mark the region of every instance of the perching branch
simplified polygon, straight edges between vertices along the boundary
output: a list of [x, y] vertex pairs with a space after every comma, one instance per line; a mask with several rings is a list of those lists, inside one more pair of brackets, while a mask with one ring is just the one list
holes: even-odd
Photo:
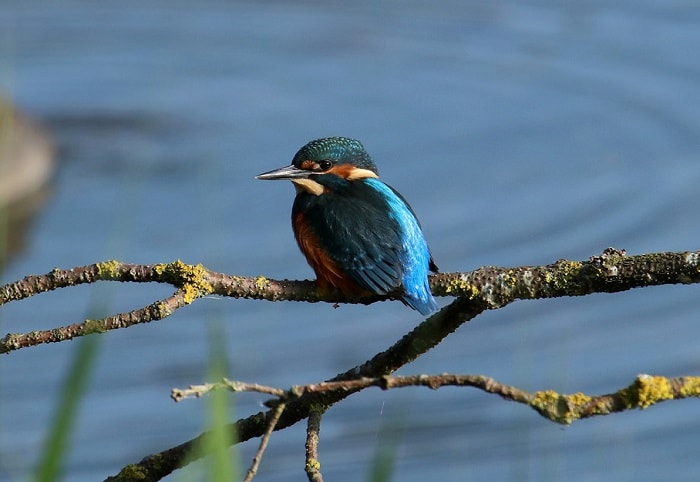
[[[370, 303], [395, 297], [370, 297], [362, 299], [346, 299], [340, 296], [328, 296], [317, 291], [312, 281], [273, 280], [265, 277], [246, 277], [227, 275], [207, 270], [201, 265], [188, 265], [178, 260], [168, 264], [138, 265], [111, 261], [64, 270], [56, 269], [44, 275], [34, 275], [0, 287], [0, 305], [57, 289], [99, 281], [154, 282], [169, 284], [177, 288], [173, 295], [142, 308], [95, 320], [86, 320], [54, 329], [6, 335], [0, 342], [0, 354], [45, 343], [64, 341], [88, 334], [107, 331], [166, 318], [178, 309], [204, 296], [217, 295], [238, 298], [263, 299], [274, 301], [294, 301], [344, 303]], [[700, 282], [700, 252], [660, 253], [626, 257], [624, 252], [609, 248], [599, 256], [593, 256], [587, 261], [561, 261], [542, 267], [527, 266], [510, 268], [484, 267], [467, 273], [442, 273], [430, 277], [431, 289], [435, 295], [480, 300], [490, 309], [500, 308], [516, 300], [576, 296], [604, 292], [617, 292], [645, 286]]]

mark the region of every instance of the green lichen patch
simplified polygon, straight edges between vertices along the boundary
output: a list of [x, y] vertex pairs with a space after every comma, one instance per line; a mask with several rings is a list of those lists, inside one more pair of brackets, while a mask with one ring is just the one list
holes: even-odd
[[149, 476], [148, 471], [144, 468], [136, 464], [129, 464], [122, 468], [122, 469], [116, 477], [116, 480], [121, 481], [134, 481], [147, 480]]
[[98, 279], [103, 280], [113, 280], [118, 279], [121, 275], [121, 269], [122, 263], [118, 261], [114, 260], [108, 260], [110, 261], [100, 262], [96, 264], [97, 268], [97, 273]]
[[574, 279], [578, 277], [583, 266], [581, 262], [577, 261], [573, 261], [561, 260], [554, 265], [553, 269], [545, 271], [544, 278], [545, 283], [557, 290], [565, 288], [570, 288]]

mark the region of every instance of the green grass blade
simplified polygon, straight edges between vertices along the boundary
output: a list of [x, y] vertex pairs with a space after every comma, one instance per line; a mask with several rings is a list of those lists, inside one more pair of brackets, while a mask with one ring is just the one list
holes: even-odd
[[68, 371], [60, 401], [53, 417], [53, 422], [46, 439], [36, 468], [34, 480], [38, 482], [48, 482], [60, 479], [64, 469], [63, 465], [66, 459], [66, 454], [81, 400], [83, 399], [89, 377], [97, 351], [99, 336], [86, 336], [77, 342], [78, 347]]

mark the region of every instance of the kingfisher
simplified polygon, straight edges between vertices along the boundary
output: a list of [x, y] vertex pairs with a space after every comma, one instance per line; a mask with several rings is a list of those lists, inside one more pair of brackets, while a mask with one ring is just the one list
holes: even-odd
[[317, 285], [322, 292], [328, 293], [337, 290], [347, 297], [359, 297], [399, 292], [403, 303], [425, 315], [433, 313], [438, 307], [429, 287], [428, 272], [438, 270], [413, 209], [399, 192], [379, 179], [378, 169], [360, 141], [344, 137], [330, 137], [310, 141], [294, 155], [291, 165], [260, 174], [255, 178], [263, 180], [289, 180], [294, 184], [296, 195], [292, 210], [292, 225], [297, 244], [317, 276]]

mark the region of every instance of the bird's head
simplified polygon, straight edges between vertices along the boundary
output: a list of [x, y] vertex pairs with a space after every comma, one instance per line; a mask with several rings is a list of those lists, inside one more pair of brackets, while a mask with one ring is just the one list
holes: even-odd
[[352, 181], [368, 178], [378, 178], [378, 172], [375, 164], [360, 142], [353, 139], [342, 137], [332, 137], [314, 140], [308, 143], [299, 150], [294, 157], [291, 165], [260, 174], [255, 178], [263, 180], [275, 180], [284, 179], [292, 181], [297, 189], [318, 195], [322, 194], [329, 186], [341, 180]]

